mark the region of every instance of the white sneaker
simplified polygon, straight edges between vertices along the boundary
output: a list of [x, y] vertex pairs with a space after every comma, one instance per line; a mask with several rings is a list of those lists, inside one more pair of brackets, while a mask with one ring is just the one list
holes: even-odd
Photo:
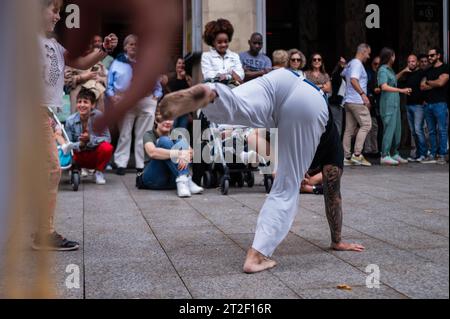
[[106, 183], [106, 179], [105, 181], [104, 174], [101, 172], [97, 171], [96, 173], [95, 171], [95, 177], [97, 186], [98, 185], [105, 185]]
[[73, 149], [74, 148], [74, 144], [70, 142], [68, 143], [67, 143], [61, 146], [61, 148], [64, 154], [65, 155], [69, 154]]
[[387, 157], [382, 157], [380, 161], [380, 164], [386, 166], [398, 166], [399, 164], [400, 163], [389, 156], [385, 156]]
[[176, 179], [177, 189], [177, 193], [180, 198], [188, 198], [192, 196], [190, 191], [189, 184], [189, 180], [187, 175], [182, 175]]
[[198, 194], [202, 194], [204, 191], [204, 189], [192, 181], [192, 177], [190, 175], [188, 178], [188, 186], [191, 194], [195, 195]]
[[89, 173], [87, 169], [82, 168], [81, 171], [80, 177], [81, 176], [83, 178], [84, 178], [88, 177]]

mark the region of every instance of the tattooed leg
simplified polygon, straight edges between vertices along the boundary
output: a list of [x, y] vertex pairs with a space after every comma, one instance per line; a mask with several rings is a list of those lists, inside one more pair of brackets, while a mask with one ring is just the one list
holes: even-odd
[[341, 236], [343, 219], [342, 208], [342, 200], [340, 186], [341, 188], [341, 179], [343, 172], [339, 167], [331, 165], [326, 165], [323, 169], [323, 176], [324, 194], [326, 214], [330, 229], [332, 242], [331, 248], [335, 250], [348, 251], [363, 251], [364, 247], [357, 244], [350, 244], [342, 242], [342, 238]]

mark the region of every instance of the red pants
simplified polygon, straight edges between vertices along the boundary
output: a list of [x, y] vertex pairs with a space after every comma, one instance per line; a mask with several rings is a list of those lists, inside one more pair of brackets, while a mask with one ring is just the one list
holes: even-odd
[[97, 171], [103, 172], [104, 171], [112, 156], [114, 150], [113, 146], [109, 143], [103, 141], [96, 149], [91, 151], [75, 152], [74, 155], [74, 160], [80, 168], [93, 169]]

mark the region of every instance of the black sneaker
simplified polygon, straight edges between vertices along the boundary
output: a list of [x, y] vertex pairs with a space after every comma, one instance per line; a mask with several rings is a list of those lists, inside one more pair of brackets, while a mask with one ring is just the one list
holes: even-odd
[[56, 232], [52, 232], [54, 233], [49, 234], [47, 239], [45, 243], [39, 242], [40, 237], [34, 234], [34, 239], [31, 247], [35, 250], [59, 251], [71, 251], [78, 250], [80, 245], [78, 242], [68, 240]]
[[122, 176], [126, 175], [126, 169], [121, 167], [118, 167], [116, 171], [116, 174], [120, 176]]
[[322, 195], [324, 194], [323, 185], [315, 185], [317, 186], [313, 186], [313, 193], [316, 195]]

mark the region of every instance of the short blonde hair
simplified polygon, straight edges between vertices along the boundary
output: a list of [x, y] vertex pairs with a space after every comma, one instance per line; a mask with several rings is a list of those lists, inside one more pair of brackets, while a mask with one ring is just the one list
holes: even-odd
[[273, 60], [273, 64], [274, 66], [278, 66], [287, 67], [288, 63], [288, 60], [289, 56], [287, 51], [283, 50], [277, 50], [272, 53]]

